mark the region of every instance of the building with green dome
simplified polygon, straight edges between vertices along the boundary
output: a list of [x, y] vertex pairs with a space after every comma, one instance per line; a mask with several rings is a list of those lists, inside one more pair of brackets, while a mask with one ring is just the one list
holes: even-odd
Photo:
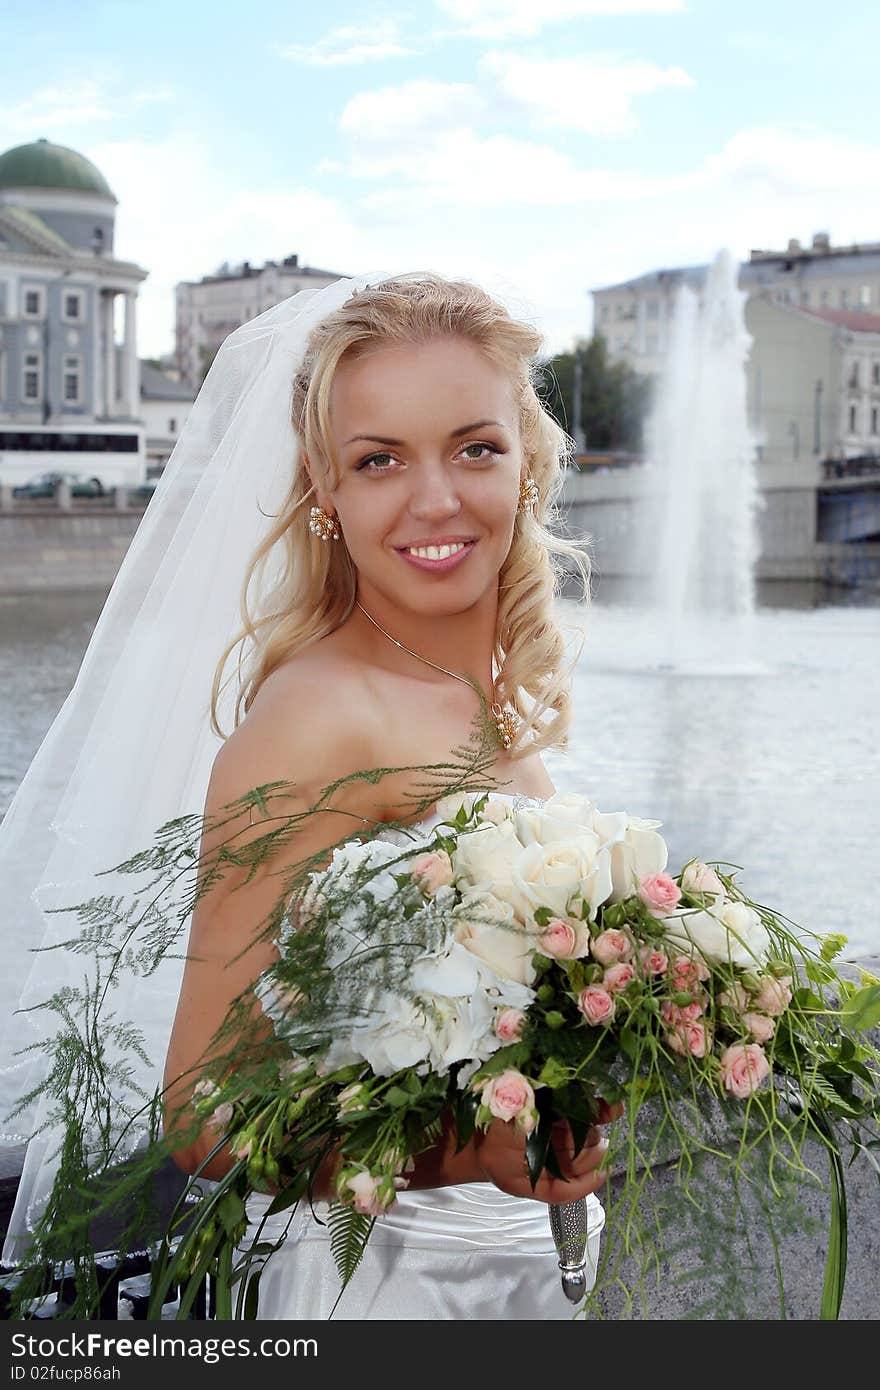
[[105, 486], [136, 484], [144, 479], [145, 460], [137, 347], [137, 295], [147, 271], [114, 255], [116, 197], [100, 170], [79, 151], [41, 139], [0, 152], [0, 484], [14, 484], [49, 471], [100, 477]]

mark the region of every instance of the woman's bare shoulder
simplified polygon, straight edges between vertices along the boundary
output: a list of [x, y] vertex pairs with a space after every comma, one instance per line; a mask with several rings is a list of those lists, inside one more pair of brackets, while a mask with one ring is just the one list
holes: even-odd
[[343, 776], [375, 765], [373, 722], [364, 684], [356, 662], [337, 645], [326, 641], [313, 644], [285, 661], [266, 678], [245, 717], [218, 752], [214, 768], [214, 780], [222, 781], [224, 794], [238, 787], [237, 795], [270, 781], [291, 781], [310, 802], [327, 785]]

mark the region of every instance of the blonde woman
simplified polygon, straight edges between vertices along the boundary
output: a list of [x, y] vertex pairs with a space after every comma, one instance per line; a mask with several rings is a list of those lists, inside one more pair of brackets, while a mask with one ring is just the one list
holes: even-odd
[[[492, 773], [511, 796], [542, 800], [554, 792], [540, 753], [564, 742], [570, 716], [569, 673], [552, 603], [563, 556], [588, 576], [581, 550], [549, 530], [569, 442], [540, 405], [533, 382], [540, 335], [473, 284], [417, 274], [347, 282], [293, 300], [231, 336], [218, 358], [150, 513], [117, 584], [137, 609], [126, 642], [141, 680], [136, 692], [111, 619], [97, 631], [93, 665], [108, 667], [101, 695], [82, 689], [79, 704], [100, 706], [115, 728], [89, 721], [66, 803], [74, 820], [98, 785], [116, 804], [92, 839], [96, 868], [176, 809], [189, 808], [199, 787], [208, 817], [263, 782], [294, 783], [282, 809], [301, 811], [329, 784], [361, 769], [439, 764], [467, 740], [482, 689], [497, 725], [497, 757]], [[604, 1149], [598, 1129], [575, 1158], [567, 1133], [558, 1142], [566, 1183], [544, 1176], [533, 1194], [527, 1178], [522, 1138], [501, 1122], [457, 1153], [451, 1120], [438, 1147], [421, 1157], [394, 1211], [377, 1224], [363, 1262], [334, 1315], [345, 1318], [569, 1318], [556, 1278], [546, 1205], [595, 1193]], [[160, 978], [149, 1003], [160, 1041], [172, 990], [178, 999], [165, 1062], [166, 1114], [187, 1113], [197, 1068], [233, 1003], [272, 959], [272, 943], [251, 938], [277, 894], [277, 879], [262, 869], [251, 881], [229, 872], [195, 907], [183, 978]], [[339, 1285], [326, 1231], [306, 1205], [261, 1278], [259, 1317], [323, 1318], [334, 1308]], [[402, 819], [411, 789], [402, 770], [377, 782], [349, 781], [328, 813], [314, 816], [293, 846], [292, 858], [318, 853], [365, 824]], [[144, 712], [155, 738], [136, 743], [118, 723], [125, 698]], [[207, 1131], [175, 1156], [183, 1170], [195, 1172], [217, 1138]], [[206, 661], [212, 642], [216, 668], [208, 732]], [[318, 1200], [333, 1190], [330, 1160], [316, 1182]], [[219, 1155], [207, 1171], [216, 1177], [230, 1160]], [[234, 594], [242, 616], [236, 632], [230, 607]], [[602, 1211], [591, 1198], [594, 1226]]]

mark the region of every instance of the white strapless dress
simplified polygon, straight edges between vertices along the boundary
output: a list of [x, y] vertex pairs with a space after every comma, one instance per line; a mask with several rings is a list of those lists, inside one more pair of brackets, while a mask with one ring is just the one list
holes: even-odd
[[[525, 1319], [570, 1320], [575, 1309], [563, 1296], [546, 1203], [510, 1196], [488, 1182], [400, 1193], [393, 1209], [376, 1222], [360, 1266], [340, 1299], [341, 1282], [330, 1250], [326, 1203], [300, 1204], [292, 1220], [286, 1212], [267, 1221], [259, 1240], [275, 1240], [287, 1230], [283, 1245], [266, 1261], [260, 1280], [257, 1318], [265, 1320], [339, 1320], [518, 1320]], [[605, 1212], [596, 1196], [587, 1198], [589, 1223], [588, 1269], [596, 1267]], [[248, 1239], [252, 1242], [271, 1199], [255, 1195], [249, 1204]], [[492, 792], [521, 805], [540, 805], [543, 799]], [[433, 827], [437, 817], [429, 817], [408, 828], [412, 832]]]

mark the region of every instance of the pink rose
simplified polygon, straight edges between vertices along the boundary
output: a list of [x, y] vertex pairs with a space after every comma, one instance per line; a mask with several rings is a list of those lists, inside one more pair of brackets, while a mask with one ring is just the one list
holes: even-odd
[[720, 1060], [722, 1082], [727, 1091], [736, 1098], [744, 1099], [750, 1096], [770, 1074], [770, 1065], [761, 1046], [755, 1043], [739, 1043], [729, 1046], [722, 1054]]
[[231, 1122], [233, 1117], [233, 1105], [229, 1102], [223, 1102], [216, 1107], [211, 1116], [209, 1122], [212, 1127], [222, 1131], [226, 1130]]
[[613, 995], [605, 988], [595, 985], [590, 985], [580, 992], [577, 1002], [578, 1008], [588, 1024], [595, 1025], [609, 1023], [614, 1016], [615, 1004]]
[[700, 1018], [704, 1011], [703, 1002], [696, 1000], [684, 1006], [679, 1006], [667, 999], [661, 1006], [661, 1016], [665, 1022], [671, 1026], [693, 1023]]
[[703, 1022], [681, 1022], [664, 1036], [670, 1049], [680, 1055], [689, 1055], [696, 1058], [704, 1058], [711, 1048], [712, 1038], [711, 1029]]
[[427, 896], [433, 896], [441, 887], [450, 885], [453, 881], [453, 873], [451, 860], [446, 850], [421, 854], [410, 865], [410, 874]]
[[504, 1121], [516, 1120], [520, 1127], [530, 1132], [535, 1123], [534, 1092], [530, 1083], [523, 1075], [514, 1069], [509, 1069], [491, 1079], [482, 1087], [481, 1100], [493, 1116]]
[[680, 955], [673, 958], [670, 968], [670, 978], [676, 990], [685, 991], [695, 990], [699, 983], [708, 980], [710, 973], [705, 963], [699, 955], [688, 956]]
[[652, 975], [664, 975], [668, 968], [668, 959], [664, 951], [657, 946], [645, 945], [639, 949], [639, 959], [645, 972]]
[[602, 985], [604, 989], [613, 994], [625, 990], [632, 980], [636, 978], [636, 973], [632, 964], [628, 962], [617, 962], [606, 969], [603, 976]]
[[660, 917], [667, 915], [673, 911], [681, 900], [681, 890], [672, 877], [664, 872], [642, 876], [638, 884], [637, 895], [653, 916]]
[[701, 861], [697, 860], [687, 865], [681, 874], [684, 892], [702, 894], [723, 895], [725, 891], [722, 883], [715, 870]]
[[630, 959], [633, 953], [631, 942], [628, 937], [623, 931], [616, 929], [608, 929], [595, 938], [591, 944], [591, 951], [594, 958], [601, 965], [608, 966], [620, 961]]
[[764, 1013], [774, 1017], [781, 1015], [792, 1001], [792, 981], [791, 976], [785, 976], [778, 978], [771, 976], [764, 976], [759, 979], [759, 991], [755, 994], [753, 1002], [756, 1009]]
[[739, 1014], [745, 1013], [749, 1006], [749, 994], [741, 982], [737, 980], [726, 990], [721, 992], [717, 997], [717, 1003], [721, 1006], [726, 1007]]
[[518, 1039], [521, 1035], [526, 1016], [523, 1011], [513, 1008], [505, 1008], [496, 1015], [494, 1022], [494, 1030], [497, 1037], [506, 1043], [512, 1042]]
[[539, 937], [538, 948], [543, 954], [556, 959], [572, 959], [587, 955], [589, 948], [589, 938], [586, 923], [573, 923], [562, 918], [553, 918]]
[[367, 1172], [362, 1171], [348, 1177], [346, 1184], [354, 1195], [354, 1208], [360, 1213], [378, 1217], [382, 1215], [388, 1204], [382, 1200], [378, 1192], [379, 1182], [374, 1176]]
[[747, 1012], [742, 1015], [742, 1023], [748, 1030], [753, 1040], [759, 1044], [765, 1044], [774, 1036], [776, 1024], [774, 1019], [763, 1014], [752, 1012]]

